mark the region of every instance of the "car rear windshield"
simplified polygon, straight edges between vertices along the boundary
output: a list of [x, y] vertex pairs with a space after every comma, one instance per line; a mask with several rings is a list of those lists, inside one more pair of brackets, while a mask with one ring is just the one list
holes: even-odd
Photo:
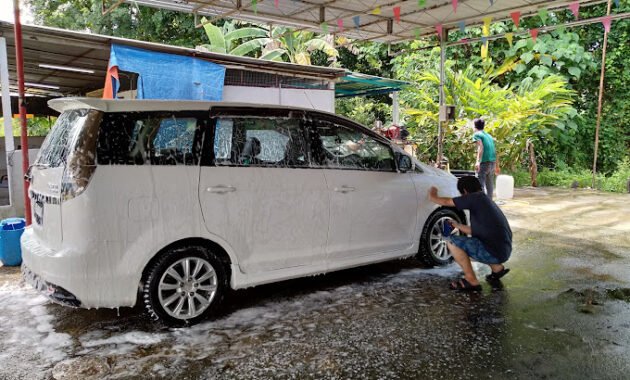
[[41, 166], [53, 168], [63, 166], [67, 163], [68, 156], [74, 147], [75, 143], [76, 137], [88, 120], [96, 119], [100, 119], [100, 111], [85, 109], [74, 109], [62, 113], [57, 120], [52, 129], [43, 142], [36, 164]]

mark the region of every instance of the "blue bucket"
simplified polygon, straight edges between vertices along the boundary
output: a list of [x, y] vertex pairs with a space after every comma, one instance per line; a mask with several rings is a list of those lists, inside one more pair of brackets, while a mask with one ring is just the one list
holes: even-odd
[[25, 219], [21, 218], [9, 218], [1, 221], [0, 224], [0, 261], [6, 266], [20, 266], [22, 259], [20, 241], [21, 236], [24, 231], [26, 223]]

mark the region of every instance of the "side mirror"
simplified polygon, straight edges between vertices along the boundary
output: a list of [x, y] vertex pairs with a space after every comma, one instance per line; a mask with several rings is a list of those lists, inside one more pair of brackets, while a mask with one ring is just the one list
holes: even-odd
[[409, 171], [413, 170], [413, 163], [410, 157], [406, 155], [402, 154], [401, 153], [398, 157], [398, 168], [400, 172], [405, 173]]

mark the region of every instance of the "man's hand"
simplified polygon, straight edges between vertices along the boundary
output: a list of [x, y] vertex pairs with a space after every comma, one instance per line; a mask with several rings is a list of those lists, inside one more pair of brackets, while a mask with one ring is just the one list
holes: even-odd
[[497, 175], [498, 176], [501, 172], [500, 168], [497, 164], [495, 167], [495, 175]]
[[475, 172], [479, 173], [480, 169], [480, 164], [481, 163], [477, 162], [475, 164]]

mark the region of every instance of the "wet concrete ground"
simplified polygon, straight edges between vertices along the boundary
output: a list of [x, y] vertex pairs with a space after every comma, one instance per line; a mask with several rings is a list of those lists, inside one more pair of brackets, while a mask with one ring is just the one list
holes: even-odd
[[[51, 304], [21, 283], [16, 269], [0, 267], [0, 379], [267, 379], [271, 378], [292, 379], [470, 379], [474, 378], [517, 379], [630, 379], [630, 195], [554, 189], [519, 189], [515, 198], [502, 205], [514, 231], [514, 254], [508, 265], [512, 270], [504, 279], [502, 289], [493, 289], [486, 283], [482, 294], [460, 294], [447, 289], [448, 280], [458, 276], [458, 268], [423, 269], [413, 260], [393, 262], [234, 292], [229, 306], [215, 319], [187, 329], [167, 329], [146, 320], [140, 308], [115, 310], [75, 310]], [[489, 269], [479, 266], [478, 273], [483, 277]]]

